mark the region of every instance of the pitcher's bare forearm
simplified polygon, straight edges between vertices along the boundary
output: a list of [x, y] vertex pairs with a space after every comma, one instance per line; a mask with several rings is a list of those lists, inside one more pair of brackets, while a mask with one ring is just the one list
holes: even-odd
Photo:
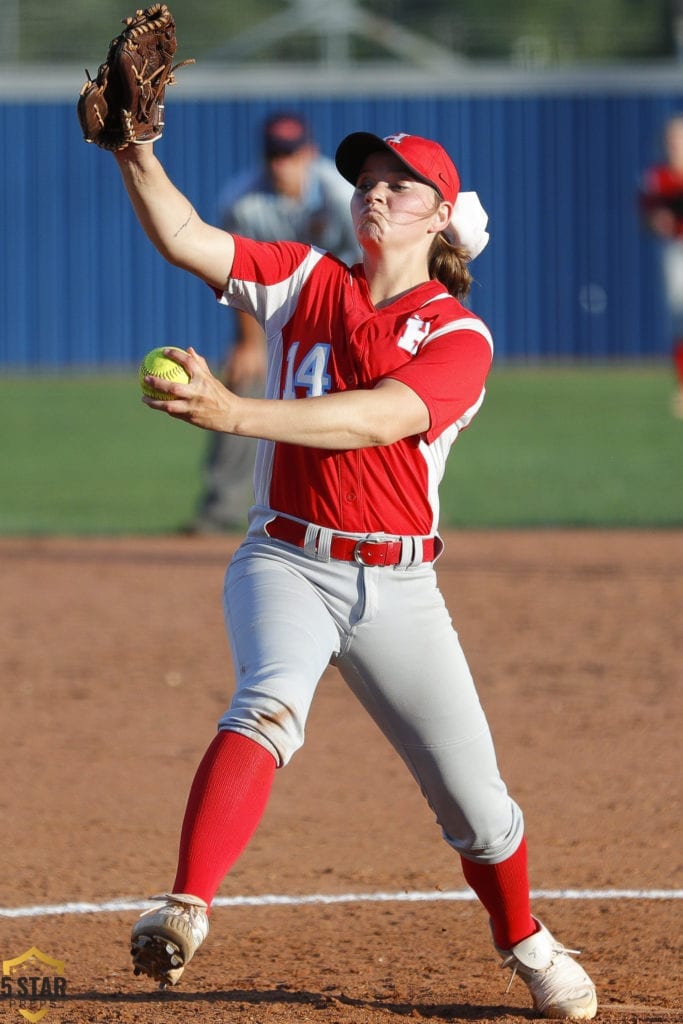
[[342, 450], [388, 445], [401, 438], [421, 434], [430, 427], [429, 413], [421, 398], [406, 385], [390, 378], [382, 379], [373, 389], [349, 391], [297, 400], [243, 398], [233, 393], [213, 376], [206, 361], [190, 346], [186, 352], [174, 350], [173, 357], [187, 372], [191, 379], [187, 384], [150, 379], [151, 386], [161, 388], [172, 397], [168, 400], [157, 400], [144, 396], [143, 402], [153, 408], [204, 429], [331, 450]]
[[170, 180], [150, 144], [137, 146], [132, 144], [115, 154], [122, 178], [137, 218], [152, 243], [168, 262], [198, 276], [211, 286], [223, 290], [229, 278], [234, 256], [234, 243], [230, 234], [203, 221], [187, 198]]
[[330, 450], [348, 450], [389, 445], [405, 437], [418, 435], [429, 429], [429, 413], [421, 399], [403, 383], [386, 378], [373, 389], [341, 392], [319, 397], [291, 401], [244, 398], [231, 402], [223, 418], [216, 416], [217, 427], [235, 434]]

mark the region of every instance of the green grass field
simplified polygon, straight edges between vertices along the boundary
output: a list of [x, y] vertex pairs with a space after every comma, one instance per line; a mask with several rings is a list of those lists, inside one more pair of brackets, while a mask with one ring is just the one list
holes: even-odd
[[[683, 421], [672, 418], [669, 406], [673, 383], [668, 367], [641, 368], [584, 366], [572, 368], [501, 368], [491, 373], [485, 405], [470, 429], [455, 444], [441, 490], [443, 526], [491, 528], [513, 526], [679, 527], [683, 525]], [[89, 535], [175, 532], [190, 520], [201, 485], [201, 466], [208, 435], [149, 410], [140, 403], [136, 369], [127, 374], [11, 376], [0, 379], [0, 416], [2, 443], [0, 458], [0, 535], [58, 534]]]

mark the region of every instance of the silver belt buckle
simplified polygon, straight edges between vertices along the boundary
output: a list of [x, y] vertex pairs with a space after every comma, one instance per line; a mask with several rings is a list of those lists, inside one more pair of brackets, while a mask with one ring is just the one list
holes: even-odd
[[353, 553], [354, 562], [362, 566], [371, 566], [378, 563], [369, 563], [364, 560], [360, 549], [364, 545], [370, 544], [373, 545], [385, 545], [389, 542], [385, 538], [381, 538], [369, 536], [359, 540], [355, 545]]

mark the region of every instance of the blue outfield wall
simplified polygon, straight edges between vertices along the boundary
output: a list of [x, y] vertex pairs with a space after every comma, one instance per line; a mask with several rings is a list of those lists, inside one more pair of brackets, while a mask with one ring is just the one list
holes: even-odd
[[[359, 128], [384, 135], [400, 129], [439, 138], [456, 159], [465, 189], [476, 189], [490, 215], [491, 245], [473, 265], [476, 281], [470, 302], [493, 330], [498, 359], [658, 359], [668, 357], [671, 333], [661, 294], [657, 244], [640, 227], [635, 200], [638, 176], [657, 155], [664, 118], [683, 106], [683, 94], [585, 95], [574, 92], [561, 95], [396, 97], [371, 99], [293, 95], [265, 99], [247, 98], [198, 101], [168, 97], [166, 134], [157, 149], [170, 175], [207, 220], [216, 219], [216, 197], [223, 182], [258, 157], [258, 128], [264, 115], [279, 107], [294, 106], [309, 115], [323, 152], [332, 155], [338, 139]], [[195, 345], [211, 360], [219, 360], [232, 330], [232, 315], [218, 307], [206, 285], [165, 264], [144, 236], [131, 211], [112, 156], [82, 142], [73, 102], [0, 102], [0, 133], [5, 141], [0, 173], [2, 240], [0, 244], [0, 363], [7, 369], [131, 365], [150, 347], [162, 344]]]

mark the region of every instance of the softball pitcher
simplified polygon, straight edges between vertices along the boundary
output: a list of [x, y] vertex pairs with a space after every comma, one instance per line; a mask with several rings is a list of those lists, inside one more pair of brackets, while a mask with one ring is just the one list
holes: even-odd
[[488, 913], [495, 946], [504, 964], [526, 982], [538, 1013], [560, 1019], [591, 1019], [597, 1011], [596, 989], [584, 970], [531, 912], [523, 818], [499, 774], [491, 735], [463, 652], [438, 587], [434, 565], [441, 551], [438, 490], [450, 447], [480, 409], [492, 356], [492, 339], [484, 322], [461, 304], [471, 282], [468, 263], [487, 243], [486, 217], [473, 193], [460, 194], [459, 173], [445, 150], [434, 141], [401, 132], [385, 138], [359, 131], [343, 139], [336, 153], [337, 168], [354, 187], [350, 208], [363, 260], [352, 268], [312, 246], [295, 243], [257, 243], [207, 225], [168, 178], [149, 143], [122, 148], [115, 155], [136, 214], [153, 244], [167, 260], [206, 281], [222, 303], [252, 314], [264, 327], [269, 349], [267, 392], [263, 400], [237, 397], [212, 375], [205, 360], [192, 348], [177, 357], [191, 377], [186, 385], [147, 380], [173, 394], [173, 400], [143, 399], [150, 408], [206, 429], [260, 438], [249, 530], [227, 570], [223, 608], [237, 678], [235, 692], [192, 782], [182, 828], [178, 866], [172, 890], [132, 928], [132, 953], [135, 972], [174, 985], [209, 931], [208, 911], [222, 879], [245, 848], [266, 807], [274, 775], [302, 745], [307, 715], [320, 677], [331, 661], [404, 761], [432, 809], [445, 840], [460, 858], [465, 878]]

